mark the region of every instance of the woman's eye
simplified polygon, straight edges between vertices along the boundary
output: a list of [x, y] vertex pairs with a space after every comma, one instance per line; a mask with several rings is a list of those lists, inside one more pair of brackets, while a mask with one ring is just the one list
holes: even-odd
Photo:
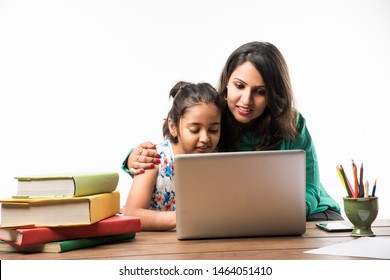
[[260, 89], [256, 89], [255, 92], [257, 95], [265, 95], [266, 94], [266, 90], [263, 88], [258, 88]]
[[244, 85], [240, 84], [235, 84], [235, 87], [239, 89], [243, 89], [244, 87]]

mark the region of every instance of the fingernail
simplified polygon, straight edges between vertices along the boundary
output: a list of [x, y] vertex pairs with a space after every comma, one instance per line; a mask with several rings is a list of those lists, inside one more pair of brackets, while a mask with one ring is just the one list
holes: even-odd
[[158, 158], [156, 161], [157, 164], [160, 164], [161, 162]]
[[156, 154], [155, 157], [159, 159], [160, 158], [161, 158], [160, 154]]
[[151, 162], [150, 167], [154, 168], [152, 167], [155, 167], [154, 163], [152, 163]]
[[145, 172], [142, 168], [140, 171], [140, 173], [144, 173]]

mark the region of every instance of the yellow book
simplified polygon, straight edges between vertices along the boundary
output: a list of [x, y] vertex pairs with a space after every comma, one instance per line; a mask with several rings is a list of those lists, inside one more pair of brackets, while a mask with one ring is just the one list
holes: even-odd
[[79, 225], [83, 225], [92, 224], [116, 214], [120, 208], [120, 195], [118, 191], [109, 193], [105, 193], [80, 197], [61, 197], [39, 198], [18, 198], [4, 199], [0, 200], [1, 204], [1, 227], [18, 227], [26, 225], [44, 226], [51, 227]]

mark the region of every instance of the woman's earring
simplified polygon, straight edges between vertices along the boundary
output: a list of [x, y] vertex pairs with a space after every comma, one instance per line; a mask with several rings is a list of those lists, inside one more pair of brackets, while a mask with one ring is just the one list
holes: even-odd
[[[223, 99], [227, 100], [227, 96]], [[227, 84], [226, 89], [228, 89], [228, 85]], [[227, 94], [227, 93], [226, 92], [226, 94]]]

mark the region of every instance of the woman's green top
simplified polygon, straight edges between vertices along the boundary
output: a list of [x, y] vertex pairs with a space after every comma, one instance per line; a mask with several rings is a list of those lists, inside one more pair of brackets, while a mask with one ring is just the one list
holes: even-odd
[[[280, 146], [279, 150], [293, 150], [298, 149], [306, 151], [306, 214], [307, 216], [327, 210], [328, 208], [332, 208], [338, 212], [340, 212], [340, 208], [336, 201], [327, 193], [320, 181], [319, 171], [316, 151], [312, 140], [306, 125], [306, 121], [300, 113], [299, 113], [297, 125], [297, 130], [300, 135], [293, 140], [283, 140]], [[240, 151], [252, 151], [256, 146], [260, 144], [260, 139], [256, 137], [250, 132], [245, 132], [242, 137], [240, 145]]]

